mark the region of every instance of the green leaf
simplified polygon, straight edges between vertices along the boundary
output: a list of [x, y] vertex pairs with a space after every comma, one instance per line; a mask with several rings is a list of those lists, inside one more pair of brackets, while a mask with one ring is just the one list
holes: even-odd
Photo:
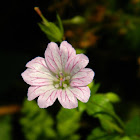
[[66, 24], [77, 24], [77, 25], [85, 23], [85, 21], [86, 21], [84, 17], [78, 16], [76, 16], [70, 19], [64, 20], [63, 19], [63, 23]]
[[107, 98], [108, 98], [110, 102], [115, 103], [120, 101], [120, 99], [118, 95], [112, 92], [109, 92], [105, 94]]
[[100, 128], [98, 127], [94, 129], [93, 129], [91, 133], [87, 138], [87, 140], [121, 140], [119, 138], [121, 137], [114, 134], [107, 133]]
[[57, 13], [57, 18], [59, 27], [62, 35], [64, 34], [64, 30], [63, 26], [62, 21], [59, 15]]
[[126, 124], [125, 131], [127, 135], [131, 136], [136, 135], [140, 135], [140, 116], [136, 116]]
[[102, 128], [107, 132], [111, 133], [115, 131], [120, 132], [118, 133], [123, 133], [123, 130], [119, 127], [118, 126], [114, 120], [110, 115], [106, 114], [98, 114], [94, 116], [98, 118], [99, 118]]
[[0, 139], [3, 140], [12, 140], [11, 133], [12, 126], [11, 125], [11, 116], [2, 116], [4, 117], [0, 117]]
[[20, 120], [21, 126], [22, 124], [22, 129], [24, 133], [27, 140], [31, 140], [46, 139], [54, 139], [56, 137], [56, 133], [54, 129], [53, 128], [54, 123], [53, 119], [44, 109], [40, 109], [37, 105], [35, 101], [29, 101], [25, 100], [23, 107], [21, 113], [22, 111], [22, 118]]
[[128, 136], [125, 136], [119, 140], [133, 140], [128, 137]]
[[72, 135], [77, 131], [80, 126], [79, 122], [80, 120], [81, 113], [79, 112], [75, 109], [69, 109], [61, 108], [61, 109], [58, 114], [57, 116], [57, 120], [58, 124], [57, 125], [57, 129], [59, 133], [60, 136], [63, 137], [67, 137]]
[[76, 54], [86, 53], [86, 50], [84, 49], [76, 49]]
[[130, 136], [131, 140], [140, 140], [140, 136], [131, 136], [131, 138]]
[[68, 139], [67, 137], [67, 140], [79, 140], [80, 139], [80, 135], [73, 134], [75, 135], [71, 135]]
[[95, 85], [94, 82], [95, 81], [91, 82], [89, 85], [88, 83], [88, 86], [90, 89], [94, 86], [92, 85]]
[[93, 115], [99, 113], [106, 112], [110, 112], [114, 114], [114, 109], [112, 105], [109, 101], [109, 100], [105, 95], [101, 94], [96, 94], [91, 98], [90, 99], [87, 104], [87, 111], [89, 115]]
[[60, 41], [58, 42], [61, 42], [63, 36], [60, 31], [58, 27], [53, 23], [49, 22], [49, 25], [47, 26], [43, 24], [38, 23], [40, 24], [38, 24], [41, 29], [46, 35], [50, 41], [56, 42]]
[[108, 98], [107, 99], [106, 95], [100, 94], [96, 94], [91, 98], [90, 99], [87, 104], [86, 110], [89, 115], [93, 115], [93, 116], [98, 118], [100, 121], [102, 128], [108, 132], [112, 132], [116, 131], [120, 133], [123, 133], [123, 131], [118, 125], [115, 120], [116, 119], [118, 120], [118, 118], [116, 118], [116, 114], [115, 115], [114, 109]]
[[100, 84], [99, 83], [95, 84], [94, 82], [92, 89], [91, 87], [91, 93], [93, 96], [96, 92], [97, 94], [98, 88], [99, 90]]
[[44, 17], [39, 8], [40, 7], [36, 7], [34, 8], [35, 10], [42, 19], [42, 23], [39, 23], [39, 26], [41, 29], [46, 35], [50, 41], [57, 42], [61, 42], [63, 37], [64, 32], [62, 22], [58, 14], [57, 17], [59, 28], [52, 22], [50, 22]]
[[[106, 132], [102, 130], [102, 129], [98, 127], [98, 128], [93, 129], [91, 133], [87, 138], [87, 140], [92, 140], [96, 139], [106, 136]], [[101, 140], [102, 139], [100, 139], [100, 140]]]
[[88, 85], [91, 91], [91, 97], [94, 96], [95, 92], [96, 94], [98, 90], [100, 86], [100, 85], [98, 82], [96, 85], [94, 81], [92, 82]]
[[80, 101], [78, 103], [78, 109], [81, 113], [82, 112], [86, 110], [86, 103], [84, 103]]

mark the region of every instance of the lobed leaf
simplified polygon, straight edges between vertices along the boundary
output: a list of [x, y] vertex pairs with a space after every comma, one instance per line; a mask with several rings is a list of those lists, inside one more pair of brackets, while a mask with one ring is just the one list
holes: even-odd
[[126, 134], [130, 136], [136, 135], [140, 135], [140, 116], [136, 116], [126, 124], [125, 129]]
[[75, 133], [78, 129], [80, 126], [79, 122], [80, 120], [81, 113], [79, 112], [75, 109], [71, 109], [71, 110], [63, 108], [61, 108], [61, 109], [57, 115], [57, 129], [59, 133], [60, 136], [63, 137], [69, 137]]
[[54, 122], [53, 118], [45, 111], [47, 110], [41, 109], [39, 108], [35, 102], [36, 101], [25, 101], [23, 107], [23, 108], [21, 112], [23, 116], [22, 116], [20, 120], [20, 124], [22, 125], [22, 129], [24, 133], [27, 140], [31, 140], [46, 139], [54, 139], [56, 137], [56, 133], [53, 128]]
[[89, 102], [87, 104], [87, 111], [89, 115], [96, 115], [94, 114], [105, 112], [103, 113], [108, 112], [114, 113], [114, 109], [112, 105], [109, 101], [109, 100], [105, 95], [101, 94], [96, 94], [91, 98], [90, 98]]
[[96, 127], [98, 128], [93, 129], [91, 133], [87, 138], [87, 140], [119, 140], [120, 136], [119, 135], [107, 133], [100, 128], [101, 127]]
[[46, 35], [50, 41], [56, 42], [61, 41], [62, 37], [62, 35], [58, 27], [53, 23], [49, 22], [49, 26], [43, 25], [45, 24], [39, 24], [41, 23], [38, 24], [41, 29]]
[[112, 92], [109, 92], [105, 94], [107, 98], [108, 98], [110, 102], [115, 103], [120, 101], [120, 99], [118, 95]]

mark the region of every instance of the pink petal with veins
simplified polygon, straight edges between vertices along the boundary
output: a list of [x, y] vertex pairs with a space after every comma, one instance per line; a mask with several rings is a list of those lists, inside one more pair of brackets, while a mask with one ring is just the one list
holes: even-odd
[[60, 92], [58, 96], [58, 99], [61, 104], [64, 108], [73, 109], [71, 108], [76, 108], [78, 106], [78, 102], [74, 95], [67, 89], [63, 90], [60, 90]]
[[43, 94], [47, 93], [55, 88], [53, 87], [55, 86], [49, 85], [51, 86], [30, 86], [28, 90], [28, 100], [30, 101]]
[[61, 72], [62, 70], [62, 66], [61, 62], [60, 51], [56, 43], [52, 42], [50, 43], [49, 43], [45, 52], [45, 58], [47, 65], [52, 72], [57, 73]]
[[47, 66], [44, 58], [40, 57], [37, 57], [33, 59], [26, 64], [26, 67], [33, 69], [37, 71], [46, 72], [50, 72]]
[[84, 86], [86, 87], [77, 87], [69, 88], [68, 90], [79, 100], [86, 103], [89, 99], [90, 95], [90, 90], [88, 86]]
[[94, 75], [95, 75], [92, 69], [88, 68], [83, 68], [85, 69], [82, 69], [72, 77], [70, 85], [73, 87], [74, 86], [85, 86], [92, 82]]
[[78, 72], [82, 69], [86, 67], [89, 62], [89, 61], [88, 57], [83, 54], [79, 54], [74, 57], [72, 58], [74, 59], [71, 59], [66, 63], [65, 70], [66, 73], [70, 73], [71, 75], [72, 76]]
[[27, 68], [29, 69], [27, 69], [21, 74], [25, 82], [30, 85], [35, 85], [33, 86], [37, 85], [35, 86], [44, 85], [48, 85], [53, 84], [53, 80], [54, 78], [53, 77], [50, 73], [46, 72], [37, 71], [33, 69]]
[[70, 45], [67, 41], [63, 41], [60, 45], [61, 58], [62, 62], [63, 69], [64, 69], [67, 62], [67, 61], [76, 56], [76, 52], [74, 48], [73, 48], [71, 44]]
[[52, 105], [55, 101], [57, 97], [58, 91], [59, 90], [53, 89], [48, 91], [47, 91], [43, 94], [39, 96], [38, 100], [38, 104], [40, 108], [47, 108], [47, 107]]

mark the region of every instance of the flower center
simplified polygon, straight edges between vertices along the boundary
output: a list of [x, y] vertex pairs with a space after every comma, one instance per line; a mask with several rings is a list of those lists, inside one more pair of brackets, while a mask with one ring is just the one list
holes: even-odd
[[70, 80], [70, 76], [66, 76], [62, 73], [60, 71], [59, 75], [56, 75], [57, 81], [54, 81], [54, 87], [57, 88], [62, 88], [63, 89], [69, 86]]

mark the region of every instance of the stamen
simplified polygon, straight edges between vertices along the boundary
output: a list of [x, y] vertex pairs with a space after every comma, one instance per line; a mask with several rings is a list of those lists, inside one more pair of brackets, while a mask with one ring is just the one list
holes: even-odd
[[62, 87], [62, 80], [60, 80], [60, 87]]
[[67, 75], [66, 80], [70, 80], [70, 76], [68, 76]]
[[70, 76], [66, 76], [65, 78], [62, 72], [59, 72], [58, 76], [57, 74], [56, 77], [59, 82], [59, 83], [55, 85], [55, 88], [64, 87], [65, 89], [68, 85], [64, 83], [62, 83], [66, 80], [70, 80]]
[[67, 84], [63, 84], [63, 87], [66, 88], [67, 86]]
[[61, 77], [62, 75], [63, 77], [63, 73], [62, 72], [59, 73]]
[[59, 84], [57, 84], [56, 83], [55, 88], [58, 88], [59, 86]]
[[65, 81], [65, 77], [64, 76], [63, 81]]
[[56, 78], [59, 78], [58, 74], [57, 76], [56, 74]]

